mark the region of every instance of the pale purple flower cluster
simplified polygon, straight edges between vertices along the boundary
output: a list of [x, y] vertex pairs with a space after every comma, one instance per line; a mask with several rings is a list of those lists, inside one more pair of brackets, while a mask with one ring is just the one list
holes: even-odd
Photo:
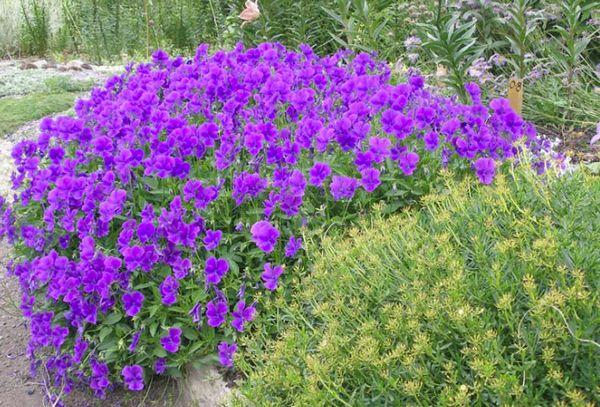
[[[266, 43], [249, 50], [241, 46], [209, 55], [206, 44], [199, 47], [193, 59], [171, 58], [163, 51], [155, 52], [152, 63], [132, 66], [75, 104], [75, 117], [46, 118], [41, 122], [39, 139], [18, 143], [12, 154], [17, 170], [13, 176], [14, 204], [0, 199], [0, 234], [19, 247], [22, 254], [8, 269], [21, 281], [23, 314], [30, 320], [31, 336], [28, 353], [34, 360], [48, 354], [43, 348], [54, 348], [46, 366], [60, 386], [76, 379], [85, 382], [101, 396], [119, 374], [130, 390], [142, 389], [144, 368], [162, 374], [172, 360], [179, 364], [195, 342], [190, 339], [212, 328], [208, 346], [193, 348], [202, 351], [219, 346], [219, 358], [229, 367], [238, 345], [228, 343], [254, 319], [256, 311], [255, 295], [262, 290], [275, 290], [285, 276], [283, 264], [294, 262], [303, 244], [298, 229], [315, 221], [317, 208], [356, 199], [380, 201], [412, 175], [433, 171], [421, 168], [434, 162], [457, 168], [473, 168], [483, 183], [491, 182], [499, 163], [517, 154], [516, 142], [521, 139], [535, 152], [542, 150], [534, 129], [511, 110], [506, 99], [494, 100], [489, 107], [482, 105], [476, 84], [467, 87], [474, 103], [465, 105], [426, 88], [423, 78], [414, 74], [405, 83], [393, 84], [388, 66], [365, 53], [354, 55], [346, 51], [320, 58], [307, 45], [294, 52], [278, 44]], [[116, 345], [122, 340], [131, 340], [130, 350]], [[164, 353], [151, 353], [159, 340]], [[165, 333], [156, 327], [173, 326]], [[136, 352], [142, 345], [148, 353]]]

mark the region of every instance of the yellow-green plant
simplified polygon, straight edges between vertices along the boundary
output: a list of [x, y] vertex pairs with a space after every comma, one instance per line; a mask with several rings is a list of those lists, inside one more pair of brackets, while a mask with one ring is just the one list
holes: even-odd
[[425, 198], [423, 210], [383, 219], [376, 215], [351, 232], [345, 241], [324, 240], [312, 275], [298, 285], [294, 301], [273, 300], [281, 333], [276, 340], [255, 336], [244, 344], [246, 354], [237, 363], [249, 377], [241, 388], [240, 405], [338, 405], [342, 406], [403, 405], [593, 405], [599, 403], [600, 329], [599, 319], [600, 243], [597, 238], [600, 227], [600, 178], [578, 172], [560, 177], [538, 178], [522, 170], [499, 178], [493, 187], [481, 187], [468, 180], [460, 183], [448, 183], [447, 193]]

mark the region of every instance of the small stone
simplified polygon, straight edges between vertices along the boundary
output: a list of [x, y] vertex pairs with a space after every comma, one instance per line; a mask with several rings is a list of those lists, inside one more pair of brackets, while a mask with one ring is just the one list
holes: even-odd
[[93, 69], [92, 65], [91, 65], [88, 63], [85, 63], [81, 64], [81, 66], [82, 69], [91, 70]]
[[37, 69], [37, 66], [34, 64], [30, 62], [23, 62], [20, 66], [19, 68], [22, 70]]
[[51, 62], [49, 63], [48, 63], [42, 66], [43, 69], [55, 69], [57, 68], [57, 64]]
[[27, 394], [29, 395], [33, 395], [35, 393], [35, 389], [34, 388], [30, 388], [27, 390]]
[[82, 71], [82, 68], [78, 66], [73, 66], [75, 65], [68, 67], [69, 70], [74, 71]]

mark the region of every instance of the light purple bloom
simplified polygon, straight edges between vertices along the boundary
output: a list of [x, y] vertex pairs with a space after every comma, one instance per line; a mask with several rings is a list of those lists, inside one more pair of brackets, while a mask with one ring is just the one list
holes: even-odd
[[217, 248], [222, 238], [222, 231], [220, 230], [207, 230], [206, 235], [203, 240], [205, 247], [206, 250], [209, 251], [213, 250]]
[[142, 293], [138, 291], [129, 292], [124, 294], [122, 298], [123, 304], [125, 311], [128, 316], [133, 317], [138, 314], [142, 307], [143, 301], [144, 301], [144, 297]]
[[215, 299], [207, 303], [206, 311], [207, 321], [208, 325], [214, 327], [219, 327], [225, 322], [225, 318], [227, 314], [228, 310], [227, 303], [220, 299]]
[[218, 351], [219, 361], [223, 366], [228, 367], [233, 367], [233, 356], [237, 350], [237, 343], [228, 344], [227, 342], [221, 342], [218, 346]]
[[165, 278], [165, 280], [160, 284], [159, 288], [161, 296], [162, 302], [166, 306], [173, 305], [177, 300], [178, 293], [179, 287], [179, 283], [177, 279], [170, 275]]
[[403, 173], [408, 176], [412, 175], [416, 168], [419, 161], [419, 154], [412, 152], [405, 152], [400, 155], [399, 162], [399, 166]]
[[292, 235], [289, 239], [287, 245], [286, 243], [285, 252], [285, 256], [291, 258], [295, 256], [298, 250], [302, 249], [302, 238], [296, 238]]
[[491, 184], [495, 176], [495, 163], [493, 159], [489, 158], [482, 158], [477, 159], [474, 165], [477, 175], [481, 183], [486, 184]]
[[129, 390], [135, 391], [139, 391], [144, 388], [143, 371], [142, 367], [138, 365], [131, 365], [123, 367], [122, 372], [123, 379], [125, 384]]
[[251, 229], [252, 238], [256, 245], [263, 251], [267, 253], [272, 252], [276, 244], [279, 237], [280, 233], [270, 222], [266, 221], [259, 221], [252, 226]]
[[332, 177], [332, 181], [330, 186], [332, 197], [333, 195], [334, 200], [349, 199], [353, 197], [355, 192], [359, 185], [358, 180], [350, 177], [336, 175]]
[[219, 284], [221, 280], [228, 271], [229, 269], [229, 264], [227, 259], [221, 258], [210, 257], [206, 260], [205, 269], [205, 279], [207, 283], [214, 284]]
[[264, 263], [264, 270], [261, 275], [261, 279], [263, 280], [264, 285], [268, 290], [272, 291], [276, 289], [278, 285], [279, 278], [283, 273], [283, 266], [274, 266], [276, 267], [271, 266], [271, 263]]
[[233, 319], [231, 324], [237, 331], [242, 332], [244, 328], [245, 323], [253, 320], [255, 315], [256, 309], [253, 304], [247, 307], [244, 300], [240, 300], [235, 306], [232, 315]]
[[167, 335], [161, 338], [160, 342], [162, 346], [167, 352], [174, 353], [178, 352], [181, 342], [181, 336], [182, 330], [177, 327], [169, 328]]

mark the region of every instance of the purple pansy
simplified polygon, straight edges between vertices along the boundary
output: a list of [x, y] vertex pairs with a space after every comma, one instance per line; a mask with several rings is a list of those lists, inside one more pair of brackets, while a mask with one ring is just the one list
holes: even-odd
[[264, 285], [268, 290], [272, 291], [276, 289], [278, 285], [279, 278], [283, 273], [283, 266], [272, 266], [271, 263], [265, 263], [264, 266], [264, 270], [261, 275], [261, 279], [263, 280]]
[[256, 245], [264, 252], [269, 253], [273, 251], [279, 237], [280, 233], [270, 222], [266, 221], [259, 221], [252, 226], [251, 229], [252, 238]]
[[221, 241], [222, 237], [222, 231], [220, 230], [207, 230], [206, 235], [203, 240], [204, 245], [206, 250], [209, 251], [216, 249], [219, 245]]
[[244, 328], [245, 323], [253, 320], [255, 315], [256, 309], [253, 303], [247, 307], [244, 300], [240, 300], [236, 304], [232, 313], [233, 320], [232, 320], [231, 324], [237, 331], [242, 332]]
[[129, 390], [136, 391], [141, 391], [144, 387], [143, 368], [138, 365], [129, 365], [123, 367], [122, 372], [123, 379], [125, 384]]
[[134, 292], [129, 292], [124, 294], [122, 298], [123, 304], [125, 311], [128, 316], [133, 317], [138, 314], [141, 309], [144, 300], [144, 296], [141, 292], [137, 291], [132, 291]]
[[228, 310], [227, 304], [224, 300], [220, 299], [215, 299], [207, 303], [206, 309], [206, 313], [207, 321], [208, 325], [212, 327], [219, 327], [225, 322], [225, 318], [227, 314]]
[[295, 256], [298, 251], [302, 248], [302, 238], [295, 238], [293, 235], [289, 238], [288, 242], [285, 247], [285, 256], [289, 258], [291, 258]]
[[475, 169], [478, 177], [481, 183], [486, 184], [490, 184], [493, 180], [495, 176], [495, 168], [496, 168], [494, 160], [490, 158], [478, 158], [474, 164]]
[[159, 290], [161, 295], [162, 303], [167, 306], [172, 305], [177, 301], [178, 292], [179, 288], [179, 283], [177, 279], [169, 274], [159, 286]]
[[171, 327], [168, 331], [166, 336], [161, 337], [160, 342], [163, 348], [168, 352], [172, 353], [176, 353], [179, 349], [181, 342], [181, 338], [182, 330], [177, 327]]
[[223, 366], [228, 367], [233, 367], [233, 357], [237, 350], [237, 343], [228, 344], [227, 342], [221, 342], [218, 346], [218, 351], [219, 361]]
[[229, 269], [229, 264], [227, 259], [221, 258], [210, 257], [206, 260], [205, 269], [205, 282], [212, 284], [219, 284], [221, 280], [228, 271]]

